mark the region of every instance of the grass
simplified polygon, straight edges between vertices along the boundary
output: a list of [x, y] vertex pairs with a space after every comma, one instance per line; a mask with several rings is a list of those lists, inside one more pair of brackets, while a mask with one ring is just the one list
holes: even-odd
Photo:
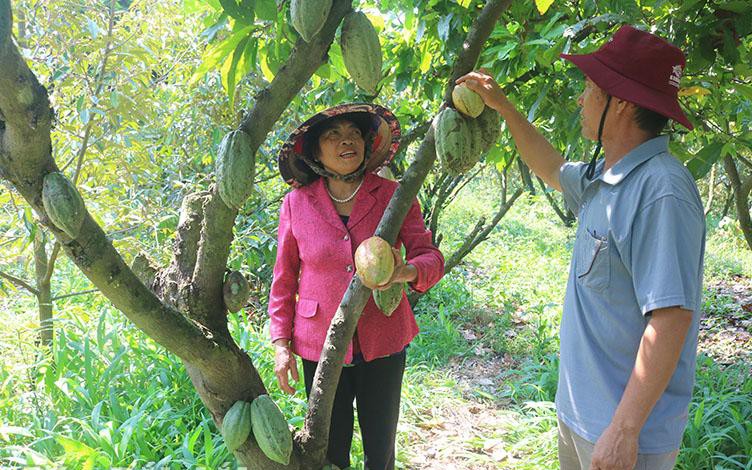
[[[422, 332], [409, 348], [398, 440], [397, 468], [409, 468], [409, 461], [426, 458], [416, 452], [422, 437], [446, 419], [442, 412], [477, 406], [496, 417], [498, 423], [472, 435], [447, 442], [469, 459], [468, 468], [486, 468], [488, 448], [501, 448], [504, 455], [497, 468], [556, 469], [556, 420], [553, 402], [557, 381], [559, 320], [574, 231], [561, 225], [541, 198], [520, 200], [488, 239], [421, 301], [416, 313]], [[29, 297], [0, 298], [0, 353], [4, 358], [0, 371], [0, 467], [129, 468], [236, 468], [213, 422], [198, 399], [181, 363], [131, 325], [98, 294], [75, 297], [56, 303], [56, 340], [51, 355], [39, 355], [34, 342], [35, 304]], [[695, 393], [677, 469], [752, 469], [752, 372], [748, 363], [722, 364], [700, 354]], [[231, 331], [242, 348], [248, 351], [270, 391], [292, 425], [301, 426], [306, 407], [301, 383], [295, 397], [282, 394], [273, 378], [273, 360], [264, 318], [249, 321], [241, 315], [230, 315]], [[710, 222], [705, 279], [712, 281], [752, 275], [752, 253], [742, 248], [733, 225]], [[445, 252], [451, 252], [476, 218], [491, 209], [495, 195], [481, 182], [469, 188], [473, 193], [450, 206], [442, 219]], [[449, 367], [475, 358], [513, 357], [512, 367], [499, 371], [503, 379], [497, 390], [465, 390]], [[82, 290], [89, 286], [73, 266], [63, 261], [54, 281], [61, 293]], [[704, 307], [710, 312], [722, 312], [732, 308], [733, 299], [708, 292]], [[356, 436], [353, 451], [353, 468], [362, 469], [362, 444]], [[475, 339], [466, 337], [466, 331], [477, 332]]]

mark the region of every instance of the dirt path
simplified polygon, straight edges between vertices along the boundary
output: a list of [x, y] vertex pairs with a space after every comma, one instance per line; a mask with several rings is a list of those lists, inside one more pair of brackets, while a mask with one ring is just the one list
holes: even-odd
[[[510, 410], [511, 404], [500, 399], [497, 394], [502, 388], [502, 372], [518, 365], [509, 355], [499, 356], [481, 347], [474, 357], [450, 363], [446, 371], [456, 382], [463, 398], [444, 402], [416, 425], [420, 430], [410, 444], [410, 453], [414, 456], [407, 465], [407, 470], [495, 470], [516, 468], [515, 463], [524, 461], [525, 456], [510, 449], [504, 437], [520, 425], [520, 415]], [[707, 287], [705, 306], [700, 327], [698, 350], [708, 355], [720, 364], [730, 364], [745, 360], [752, 365], [752, 279], [737, 277], [727, 281], [711, 283]], [[548, 437], [555, 440], [555, 434]]]

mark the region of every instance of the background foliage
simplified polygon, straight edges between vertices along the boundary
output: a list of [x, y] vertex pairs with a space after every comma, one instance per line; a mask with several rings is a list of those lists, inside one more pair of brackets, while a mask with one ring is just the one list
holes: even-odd
[[[78, 184], [89, 210], [127, 257], [144, 250], [157, 260], [168, 261], [182, 195], [208, 186], [219, 139], [240, 121], [253, 96], [272, 78], [293, 47], [297, 33], [288, 25], [288, 4], [271, 0], [57, 1], [14, 1], [19, 47], [50, 95], [56, 118], [52, 136], [56, 161], [71, 176], [79, 167]], [[404, 469], [425, 452], [421, 436], [432, 435], [434, 411], [477, 402], [502, 415], [505, 425], [456, 444], [473, 451], [462, 464], [481, 469], [503, 441], [498, 468], [555, 468], [555, 415], [550, 405], [556, 385], [557, 330], [573, 232], [559, 221], [540, 189], [521, 177], [507, 132], [485, 157], [477, 177], [458, 192], [438, 224], [446, 252], [460, 245], [474, 222], [499, 204], [499, 174], [506, 171], [509, 188], [525, 187], [529, 192], [483, 243], [418, 305], [422, 334], [411, 347], [397, 460]], [[706, 312], [717, 328], [727, 328], [726, 317], [748, 319], [750, 314], [716, 288], [752, 277], [752, 265], [735, 196], [749, 213], [748, 197], [728, 175], [730, 158], [742, 181], [752, 181], [752, 87], [751, 70], [752, 5], [744, 1], [559, 1], [514, 2], [493, 33], [477, 65], [490, 69], [517, 104], [570, 160], [587, 154], [591, 144], [580, 139], [576, 99], [583, 86], [580, 72], [558, 59], [559, 52], [588, 52], [598, 47], [621, 23], [633, 23], [669, 38], [688, 53], [688, 66], [682, 84], [682, 102], [697, 130], [674, 129], [672, 149], [696, 176], [707, 207], [709, 229]], [[153, 344], [95, 294], [55, 301], [56, 338], [50, 354], [42, 354], [35, 343], [35, 299], [5, 278], [0, 278], [3, 365], [0, 374], [0, 465], [59, 465], [86, 468], [164, 466], [168, 467], [232, 465], [232, 460], [177, 360]], [[377, 97], [365, 96], [349, 81], [336, 40], [324, 64], [288, 109], [258, 154], [257, 192], [240, 213], [230, 266], [252, 275], [255, 290], [252, 309], [230, 318], [239, 345], [248, 350], [293, 424], [299, 424], [305, 407], [302, 393], [287, 399], [274, 389], [264, 310], [274, 256], [278, 202], [287, 189], [276, 173], [276, 149], [297, 124], [316, 111], [346, 100], [374, 100], [393, 109], [407, 132], [430, 120], [438, 109], [451, 64], [481, 3], [474, 0], [360, 1], [359, 5], [378, 29], [384, 54], [383, 79]], [[680, 461], [682, 468], [752, 468], [752, 411], [749, 355], [722, 355], [710, 348], [701, 356], [695, 399]], [[0, 271], [24, 279], [32, 278], [35, 217], [18, 196], [4, 187], [0, 194]], [[492, 385], [477, 384], [463, 392], [453, 366], [478, 359], [500, 363], [486, 374]], [[52, 279], [53, 295], [81, 292], [91, 286], [67, 260], [61, 259]], [[750, 351], [749, 335], [736, 349]], [[411, 148], [402, 155], [400, 165], [411, 159]], [[438, 167], [425, 188], [439, 180]]]

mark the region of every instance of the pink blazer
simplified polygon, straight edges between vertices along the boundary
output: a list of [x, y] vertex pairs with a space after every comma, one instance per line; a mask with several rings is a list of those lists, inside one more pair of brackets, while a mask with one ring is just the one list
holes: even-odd
[[[282, 338], [291, 339], [293, 352], [308, 360], [318, 362], [329, 325], [354, 274], [354, 253], [359, 244], [373, 234], [398, 183], [368, 173], [355, 201], [347, 226], [344, 225], [326, 191], [323, 178], [307, 186], [296, 189], [285, 196], [280, 213], [277, 256], [274, 268], [268, 309], [271, 320], [270, 330], [272, 341]], [[359, 346], [366, 362], [401, 351], [418, 334], [418, 326], [405, 295], [392, 317], [385, 316], [370, 298], [358, 323], [357, 332]], [[444, 257], [432, 243], [431, 233], [424, 225], [417, 199], [410, 208], [399, 233], [396, 247], [406, 246], [406, 261], [417, 268], [418, 278], [410, 287], [422, 293], [437, 283], [443, 275]], [[353, 346], [351, 341], [346, 354], [345, 363], [353, 362]]]

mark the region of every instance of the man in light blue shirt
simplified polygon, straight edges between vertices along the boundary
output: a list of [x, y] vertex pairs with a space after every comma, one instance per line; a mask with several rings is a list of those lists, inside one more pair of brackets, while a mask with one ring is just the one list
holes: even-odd
[[[678, 105], [677, 92], [685, 61], [682, 52], [659, 37], [624, 25], [608, 43], [592, 54], [563, 57], [578, 66], [586, 76], [585, 90], [579, 99], [583, 137], [599, 142], [590, 164], [567, 162], [506, 98], [492, 78], [484, 72], [473, 72], [458, 80], [480, 94], [487, 105], [497, 110], [506, 122], [523, 160], [552, 187], [562, 191], [568, 205], [579, 217], [562, 318], [560, 374], [556, 400], [559, 423], [559, 461], [562, 470], [667, 470], [673, 468], [686, 424], [694, 380], [705, 239], [705, 221], [699, 193], [688, 170], [668, 152], [668, 136], [659, 136], [670, 117], [691, 130], [692, 126]], [[596, 160], [602, 146], [606, 158]]]

